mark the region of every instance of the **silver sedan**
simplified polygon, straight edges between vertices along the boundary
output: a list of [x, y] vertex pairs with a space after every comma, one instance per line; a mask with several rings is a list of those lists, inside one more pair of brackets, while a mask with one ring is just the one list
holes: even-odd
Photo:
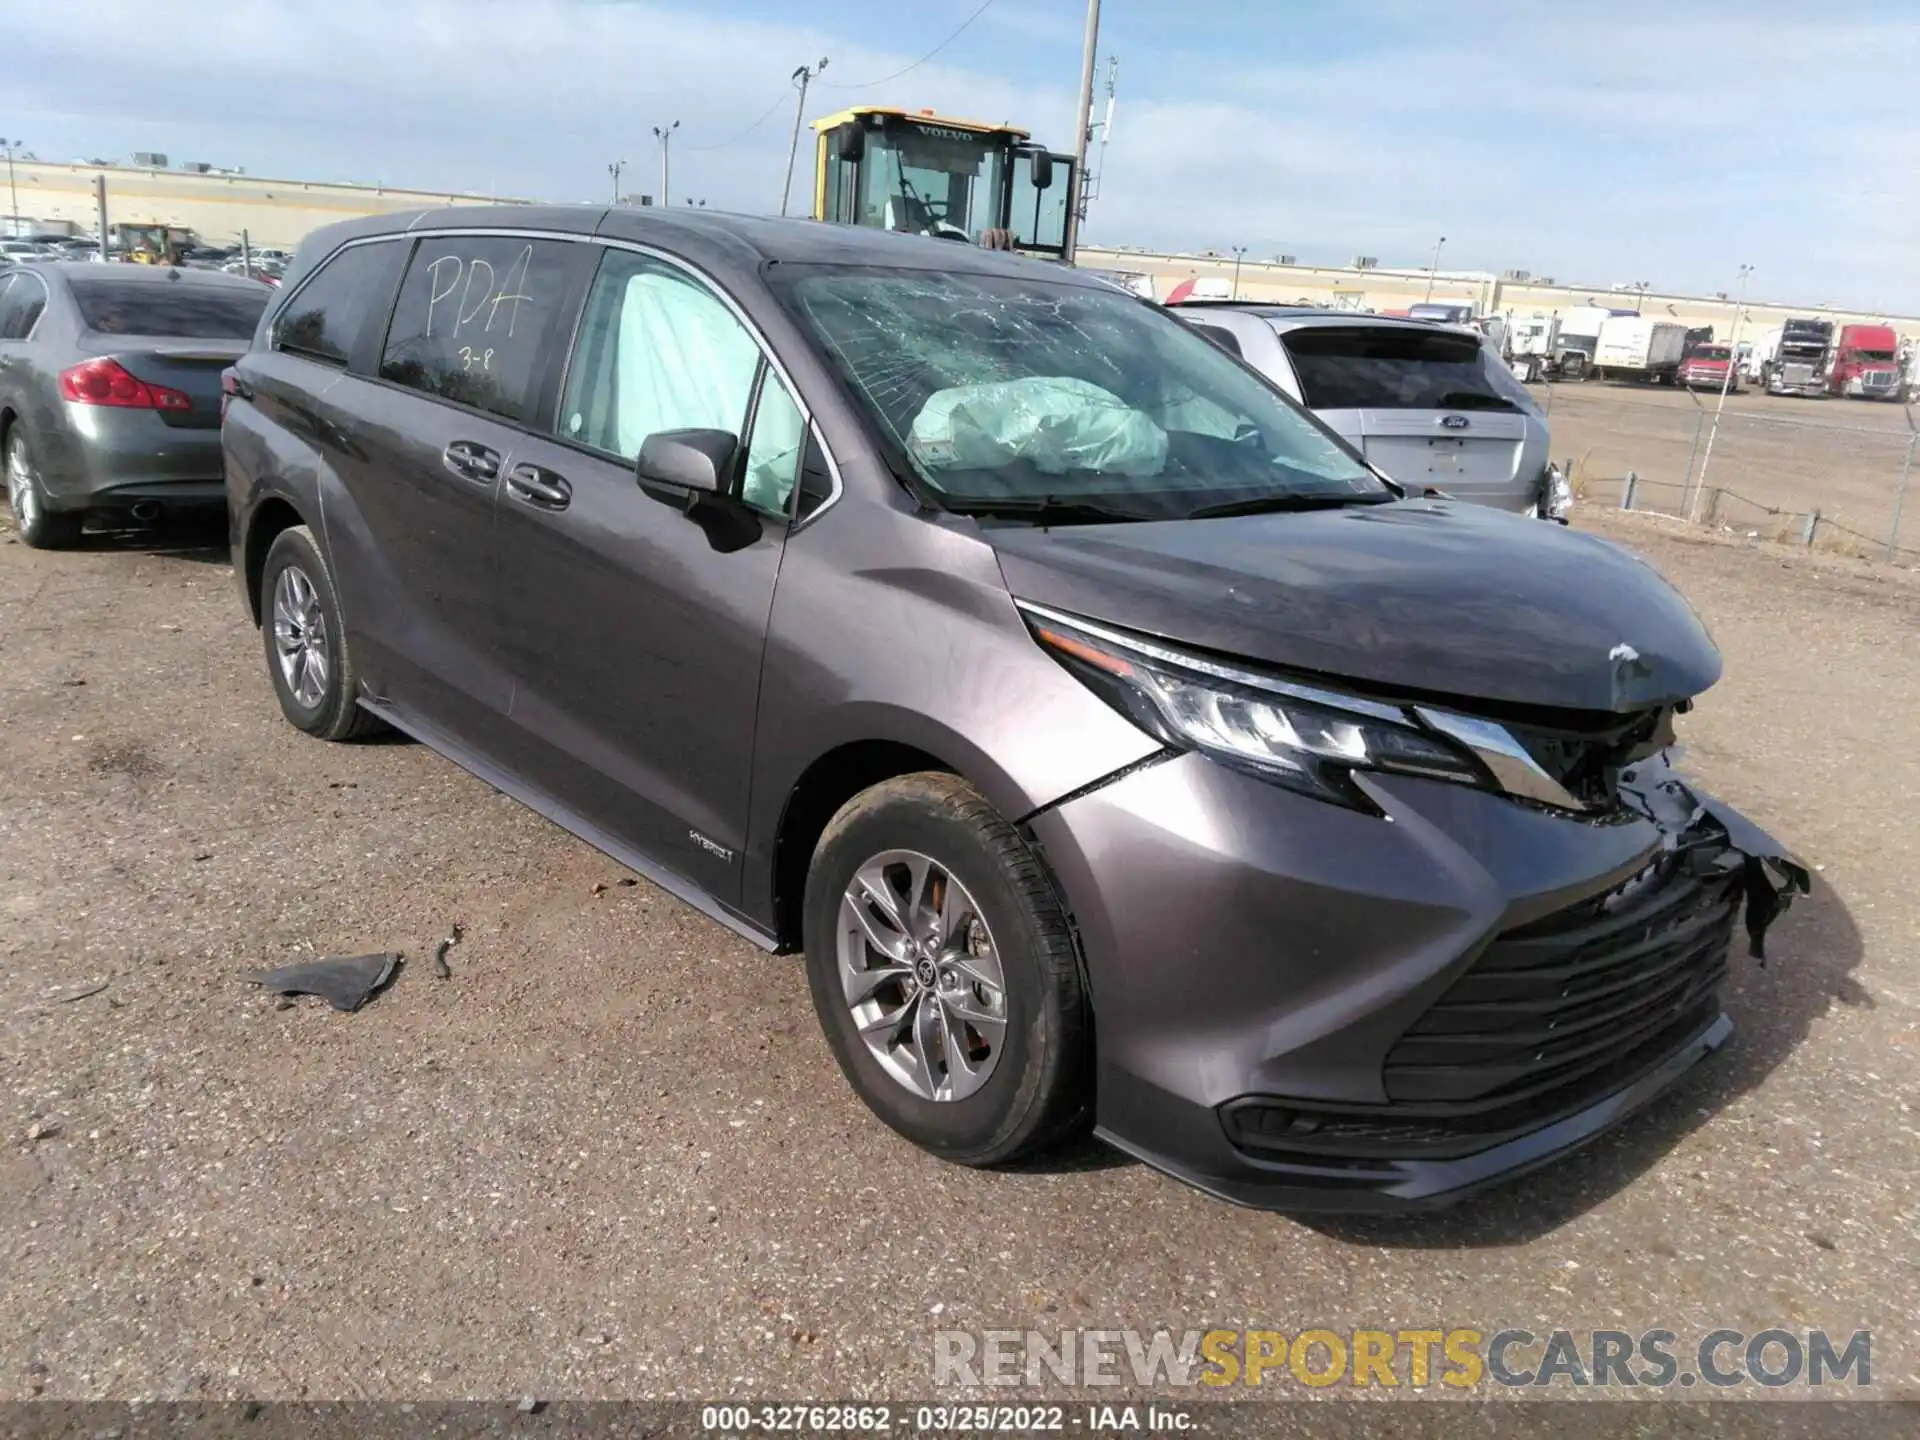
[[0, 445], [12, 518], [25, 544], [47, 549], [74, 542], [88, 513], [109, 512], [147, 520], [170, 508], [224, 504], [220, 439], [222, 371], [245, 351], [272, 290], [256, 281], [205, 271], [120, 264], [28, 263], [0, 269]]

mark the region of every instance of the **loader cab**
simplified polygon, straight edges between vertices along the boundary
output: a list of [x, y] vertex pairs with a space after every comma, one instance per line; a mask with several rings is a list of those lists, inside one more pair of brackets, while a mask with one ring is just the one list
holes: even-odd
[[1044, 258], [1070, 261], [1067, 251], [1068, 208], [1072, 201], [1073, 159], [1034, 145], [1028, 133], [1017, 128], [881, 107], [857, 107], [816, 121], [817, 152], [814, 218], [844, 224], [939, 237], [972, 244], [993, 244], [995, 231], [1005, 232], [1014, 250]]

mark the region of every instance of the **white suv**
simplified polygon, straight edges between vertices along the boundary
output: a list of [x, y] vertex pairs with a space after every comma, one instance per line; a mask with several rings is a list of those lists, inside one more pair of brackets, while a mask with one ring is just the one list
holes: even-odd
[[1181, 303], [1171, 312], [1238, 357], [1313, 412], [1391, 479], [1414, 490], [1435, 487], [1462, 500], [1564, 523], [1569, 499], [1565, 479], [1550, 465], [1550, 435], [1544, 412], [1477, 333], [1423, 321], [1246, 303]]

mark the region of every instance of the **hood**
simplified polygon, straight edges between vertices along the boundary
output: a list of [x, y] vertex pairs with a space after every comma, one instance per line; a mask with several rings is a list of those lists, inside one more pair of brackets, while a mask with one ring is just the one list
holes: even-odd
[[1648, 564], [1609, 542], [1561, 527], [1448, 500], [1411, 500], [1385, 505], [1235, 518], [1090, 526], [994, 528], [988, 531], [1013, 596], [1197, 648], [1374, 687], [1554, 708], [1628, 712], [1693, 696], [1711, 686], [1722, 672], [1719, 652], [1689, 604]]

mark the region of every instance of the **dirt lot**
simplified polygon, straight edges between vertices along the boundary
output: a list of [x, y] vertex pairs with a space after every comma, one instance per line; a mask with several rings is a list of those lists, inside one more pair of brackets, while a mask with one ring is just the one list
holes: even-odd
[[[1829, 528], [1815, 532], [1819, 545], [1880, 557], [1893, 519], [1894, 497], [1911, 439], [1907, 409], [1882, 402], [1771, 396], [1747, 390], [1729, 397], [1706, 469], [1706, 483], [1732, 492], [1721, 501], [1720, 519], [1741, 534], [1757, 530], [1765, 539], [1800, 535], [1801, 516], [1817, 507]], [[1712, 428], [1718, 393], [1693, 394], [1662, 387], [1589, 382], [1534, 386], [1532, 392], [1549, 413], [1555, 459], [1574, 459], [1577, 477], [1595, 504], [1618, 505], [1621, 480], [1630, 469], [1641, 477], [1638, 506], [1680, 514], [1690, 454], [1697, 474]], [[1920, 467], [1916, 467], [1899, 531], [1904, 565], [1920, 565]]]
[[[218, 541], [188, 534], [47, 555], [0, 543], [0, 1231], [0, 1397], [926, 1396], [935, 1328], [1458, 1326], [1872, 1329], [1880, 1393], [1920, 1393], [1920, 1186], [1920, 900], [1912, 870], [1920, 845], [1920, 576], [1692, 537], [1659, 520], [1599, 513], [1586, 520], [1634, 545], [1682, 586], [1719, 637], [1729, 676], [1684, 724], [1692, 762], [1709, 784], [1801, 849], [1819, 871], [1817, 893], [1775, 928], [1767, 969], [1736, 959], [1729, 1004], [1740, 1030], [1730, 1053], [1640, 1120], [1560, 1166], [1436, 1218], [1337, 1225], [1232, 1209], [1091, 1146], [1044, 1170], [986, 1175], [943, 1166], [895, 1139], [856, 1104], [817, 1033], [799, 964], [761, 954], [415, 744], [322, 745], [280, 720]], [[357, 1016], [274, 1005], [235, 974], [309, 954], [394, 948], [410, 958], [396, 985]], [[425, 957], [455, 919], [467, 926], [448, 982], [434, 979]]]

